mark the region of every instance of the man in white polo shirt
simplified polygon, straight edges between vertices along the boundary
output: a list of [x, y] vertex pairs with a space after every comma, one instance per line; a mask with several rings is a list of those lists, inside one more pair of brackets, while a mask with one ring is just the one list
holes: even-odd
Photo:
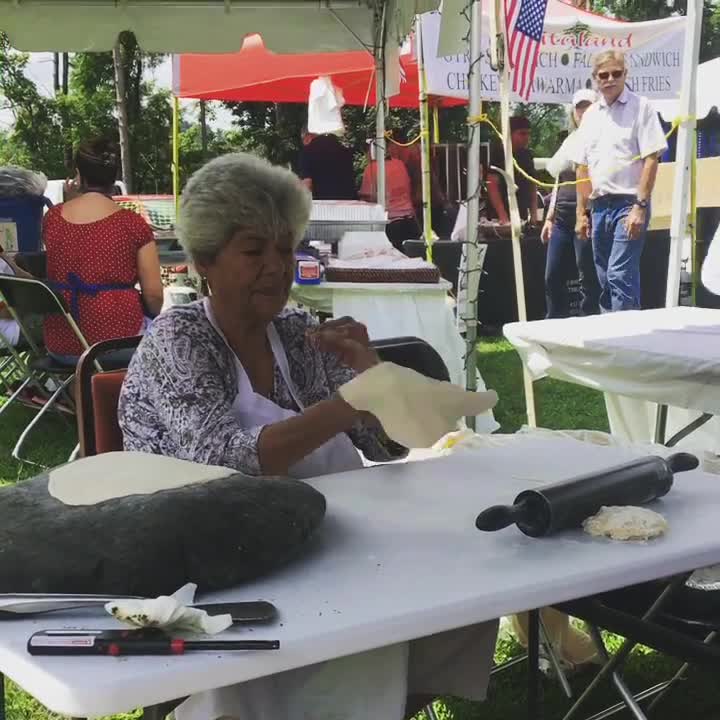
[[[601, 290], [600, 309], [605, 312], [640, 308], [640, 261], [650, 214], [650, 199], [656, 176], [659, 157], [667, 147], [661, 124], [647, 98], [636, 95], [626, 85], [627, 71], [623, 54], [617, 51], [606, 51], [595, 56], [593, 62], [593, 77], [601, 97], [585, 114], [572, 159], [577, 165], [577, 236], [586, 239], [592, 234], [593, 254]], [[591, 206], [591, 219], [587, 213]]]

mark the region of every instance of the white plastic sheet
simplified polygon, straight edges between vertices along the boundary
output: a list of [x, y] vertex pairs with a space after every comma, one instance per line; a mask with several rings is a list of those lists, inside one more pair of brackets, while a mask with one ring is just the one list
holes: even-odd
[[[720, 311], [688, 307], [677, 307], [666, 309], [624, 312], [589, 317], [507, 324], [503, 333], [517, 349], [535, 380], [547, 375], [604, 391], [611, 432], [634, 442], [646, 443], [653, 440], [657, 402], [671, 407], [668, 418], [667, 437], [703, 413], [720, 414]], [[681, 443], [686, 447], [698, 450], [720, 451], [720, 425], [713, 421]]]

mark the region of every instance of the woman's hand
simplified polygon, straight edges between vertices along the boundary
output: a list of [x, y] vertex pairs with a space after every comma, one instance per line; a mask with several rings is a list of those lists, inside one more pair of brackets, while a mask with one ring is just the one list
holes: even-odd
[[370, 345], [366, 326], [348, 317], [345, 317], [326, 322], [308, 331], [308, 337], [321, 351], [331, 353], [337, 356], [341, 363], [361, 373], [380, 362], [378, 355]]
[[552, 227], [553, 224], [551, 220], [546, 220], [543, 225], [540, 235], [541, 242], [546, 245], [548, 244], [550, 239]]

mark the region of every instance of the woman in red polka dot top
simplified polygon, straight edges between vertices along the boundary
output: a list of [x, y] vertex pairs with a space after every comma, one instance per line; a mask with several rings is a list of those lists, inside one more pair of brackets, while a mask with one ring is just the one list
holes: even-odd
[[[120, 208], [111, 198], [111, 191], [117, 176], [118, 160], [114, 144], [103, 139], [84, 142], [77, 151], [75, 161], [80, 183], [80, 196], [48, 210], [44, 220], [43, 237], [47, 255], [48, 283], [63, 295], [72, 314], [90, 345], [106, 339], [142, 334], [150, 318], [160, 313], [163, 302], [163, 292], [158, 255], [152, 230], [142, 217], [133, 211]], [[50, 355], [63, 364], [74, 364], [84, 349], [68, 324], [62, 316], [51, 316], [45, 320], [45, 344]]]

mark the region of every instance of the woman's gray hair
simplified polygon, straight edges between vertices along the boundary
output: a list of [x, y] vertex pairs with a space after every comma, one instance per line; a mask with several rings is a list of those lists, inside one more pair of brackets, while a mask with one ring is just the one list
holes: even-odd
[[263, 238], [291, 237], [295, 248], [302, 241], [310, 216], [312, 202], [310, 193], [292, 172], [253, 155], [242, 153], [233, 153], [214, 159], [193, 174], [182, 193], [176, 226], [178, 238], [186, 253], [195, 261], [211, 262], [238, 231], [245, 231]]

